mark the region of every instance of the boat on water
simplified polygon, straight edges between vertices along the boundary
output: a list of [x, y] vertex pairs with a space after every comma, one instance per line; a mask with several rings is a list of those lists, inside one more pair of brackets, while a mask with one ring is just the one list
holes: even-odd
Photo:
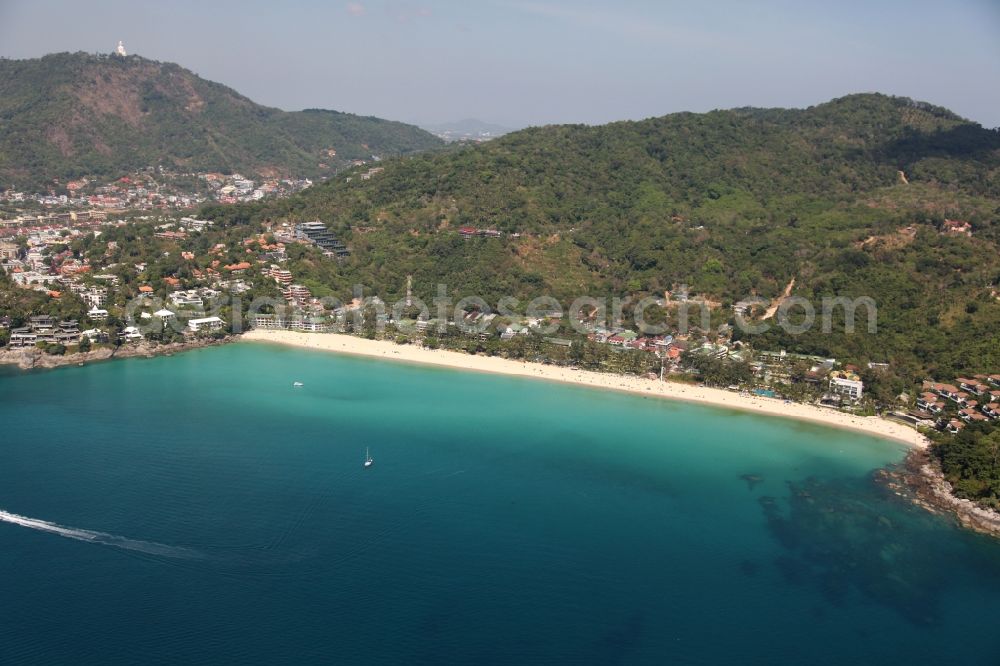
[[296, 381], [294, 382], [293, 383], [293, 387], [301, 387], [305, 385], [302, 382]]
[[373, 464], [373, 459], [370, 455], [369, 449], [366, 446], [366, 458], [364, 463], [364, 467], [367, 468], [371, 467]]

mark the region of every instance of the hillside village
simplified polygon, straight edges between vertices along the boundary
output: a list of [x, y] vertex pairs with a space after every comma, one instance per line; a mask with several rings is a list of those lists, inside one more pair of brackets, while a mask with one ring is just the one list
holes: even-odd
[[[0, 210], [9, 209], [13, 211], [30, 206], [41, 209], [41, 214], [22, 213], [2, 222], [10, 224], [16, 222], [23, 226], [30, 226], [37, 219], [51, 217], [47, 209], [57, 208], [62, 215], [69, 211], [84, 214], [99, 212], [119, 213], [141, 211], [189, 210], [210, 203], [228, 204], [260, 201], [268, 197], [286, 197], [301, 191], [313, 185], [310, 179], [273, 179], [256, 181], [237, 173], [229, 174], [210, 172], [177, 173], [161, 166], [134, 172], [111, 181], [83, 178], [61, 182], [54, 179], [46, 192], [29, 192], [10, 189], [0, 192]], [[366, 163], [358, 160], [358, 165]]]
[[[214, 312], [231, 307], [231, 297], [253, 291], [255, 279], [262, 285], [257, 295], [284, 297], [295, 308], [306, 308], [311, 297], [306, 287], [291, 283], [288, 273], [277, 267], [285, 258], [286, 242], [314, 246], [320, 254], [335, 258], [345, 256], [346, 248], [328, 233], [320, 222], [302, 223], [277, 239], [263, 236], [245, 238], [236, 230], [215, 230], [211, 221], [185, 217], [169, 221], [157, 217], [133, 221], [67, 217], [56, 224], [4, 228], [0, 249], [5, 276], [15, 291], [6, 292], [11, 302], [5, 306], [8, 333], [4, 339], [9, 348], [24, 348], [48, 344], [61, 351], [87, 337], [90, 343], [115, 342], [137, 342], [145, 338], [138, 328], [157, 319], [156, 340], [223, 329], [223, 320]], [[73, 317], [58, 321], [42, 312], [18, 310], [18, 290], [35, 293], [33, 309], [70, 313]], [[73, 328], [69, 323], [85, 322], [86, 329]], [[231, 330], [231, 317], [225, 327]]]

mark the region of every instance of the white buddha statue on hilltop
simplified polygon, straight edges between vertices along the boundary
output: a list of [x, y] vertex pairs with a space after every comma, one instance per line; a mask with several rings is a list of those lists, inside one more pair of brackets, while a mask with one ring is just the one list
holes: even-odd
[[127, 56], [125, 48], [122, 41], [120, 39], [115, 50], [115, 54], [123, 57]]

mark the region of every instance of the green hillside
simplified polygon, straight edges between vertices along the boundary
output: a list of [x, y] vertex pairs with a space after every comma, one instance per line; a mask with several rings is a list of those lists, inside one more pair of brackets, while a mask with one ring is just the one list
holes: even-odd
[[260, 106], [227, 87], [203, 79], [176, 64], [155, 62], [136, 56], [124, 57], [62, 53], [29, 60], [0, 60], [0, 186], [30, 186], [85, 175], [112, 176], [150, 165], [163, 165], [182, 170], [238, 172], [263, 176], [291, 175], [313, 177], [327, 175], [353, 160], [400, 154], [441, 146], [441, 140], [414, 126], [375, 118], [322, 110], [291, 112]]
[[[1000, 369], [1000, 308], [993, 289], [1000, 279], [1000, 132], [985, 129], [940, 108], [902, 98], [865, 93], [803, 110], [748, 109], [679, 115], [596, 127], [556, 126], [523, 130], [482, 145], [391, 160], [370, 180], [338, 178], [288, 200], [218, 214], [251, 219], [324, 219], [354, 250], [346, 263], [308, 265], [312, 280], [346, 296], [352, 284], [362, 284], [387, 298], [399, 297], [410, 274], [418, 294], [430, 299], [438, 282], [457, 292], [478, 294], [492, 301], [509, 294], [525, 300], [546, 293], [567, 302], [578, 295], [655, 297], [682, 284], [718, 303], [717, 313], [724, 317], [729, 305], [748, 296], [776, 297], [794, 277], [794, 294], [819, 301], [823, 296], [872, 296], [879, 305], [879, 334], [810, 334], [791, 337], [772, 330], [758, 344], [858, 360], [893, 361], [910, 374]], [[455, 230], [464, 225], [505, 231], [503, 239], [463, 239]], [[974, 228], [972, 237], [944, 232], [944, 219], [968, 220]]]

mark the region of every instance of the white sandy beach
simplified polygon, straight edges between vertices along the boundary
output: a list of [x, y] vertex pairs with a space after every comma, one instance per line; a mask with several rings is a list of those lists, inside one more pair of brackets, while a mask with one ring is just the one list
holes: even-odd
[[877, 417], [860, 417], [829, 409], [775, 399], [743, 395], [736, 392], [681, 383], [585, 371], [513, 360], [441, 350], [430, 350], [411, 345], [398, 345], [389, 341], [376, 341], [343, 334], [319, 334], [288, 331], [255, 329], [242, 335], [241, 340], [281, 344], [310, 349], [378, 358], [389, 360], [549, 380], [668, 399], [700, 403], [714, 406], [818, 423], [832, 427], [854, 430], [921, 448], [927, 445], [926, 438], [910, 426]]

